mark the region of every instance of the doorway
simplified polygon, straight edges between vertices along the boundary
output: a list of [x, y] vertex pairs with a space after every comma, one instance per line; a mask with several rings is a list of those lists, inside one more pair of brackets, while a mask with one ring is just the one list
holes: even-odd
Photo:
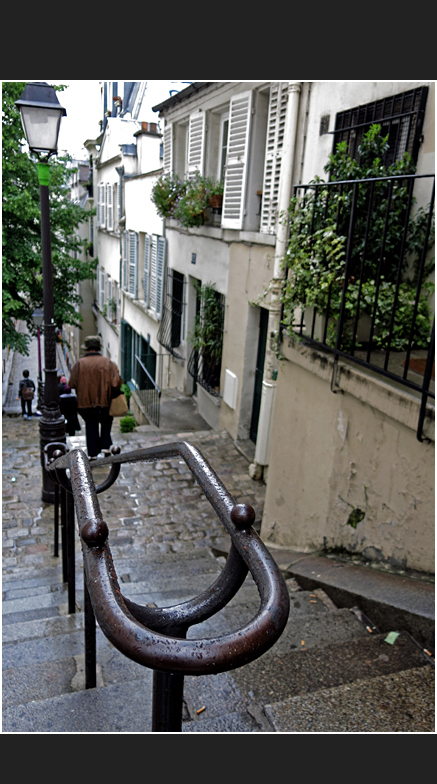
[[254, 386], [252, 410], [250, 429], [250, 439], [256, 444], [260, 411], [262, 390], [262, 386], [268, 330], [269, 310], [260, 307], [259, 333]]

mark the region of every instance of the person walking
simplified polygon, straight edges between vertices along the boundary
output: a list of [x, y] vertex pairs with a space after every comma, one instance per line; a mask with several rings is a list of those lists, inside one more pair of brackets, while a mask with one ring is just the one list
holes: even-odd
[[[32, 419], [32, 402], [35, 392], [35, 385], [32, 379], [29, 378], [29, 370], [23, 370], [23, 378], [20, 380], [19, 385], [18, 395], [21, 400], [22, 415], [25, 420]], [[25, 413], [27, 408], [27, 414]]]
[[70, 437], [74, 436], [76, 432], [82, 430], [79, 422], [77, 413], [78, 409], [77, 397], [73, 393], [67, 383], [62, 383], [63, 390], [60, 393], [59, 402], [60, 410], [65, 419], [65, 423], [66, 431]]
[[87, 450], [89, 459], [95, 459], [99, 453], [110, 454], [110, 448], [112, 444], [111, 433], [113, 418], [108, 414], [112, 395], [116, 396], [120, 389], [122, 380], [117, 367], [110, 359], [101, 355], [102, 342], [100, 336], [87, 336], [84, 342], [85, 355], [73, 365], [68, 383], [69, 387], [76, 390], [77, 396], [78, 412], [85, 422]]

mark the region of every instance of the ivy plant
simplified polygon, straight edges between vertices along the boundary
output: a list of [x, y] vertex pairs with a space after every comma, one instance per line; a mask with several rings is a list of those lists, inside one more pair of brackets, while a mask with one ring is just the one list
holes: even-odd
[[[303, 198], [293, 197], [289, 208], [290, 235], [288, 250], [282, 265], [288, 272], [282, 295], [285, 327], [293, 327], [296, 310], [311, 306], [329, 319], [327, 345], [335, 345], [342, 296], [345, 283], [347, 241], [355, 188], [344, 181], [384, 178], [374, 183], [360, 183], [355, 195], [354, 227], [348, 262], [345, 292], [345, 319], [342, 348], [346, 350], [354, 343], [352, 324], [358, 307], [361, 315], [375, 316], [375, 330], [373, 340], [377, 348], [386, 348], [390, 337], [393, 311], [395, 316], [390, 344], [391, 349], [401, 350], [407, 347], [412, 327], [420, 261], [429, 211], [422, 208], [408, 212], [409, 197], [406, 179], [388, 180], [389, 176], [415, 174], [415, 164], [406, 152], [401, 160], [387, 166], [383, 163], [388, 147], [388, 136], [382, 136], [380, 125], [373, 125], [365, 135], [356, 161], [350, 155], [345, 142], [340, 143], [329, 159], [324, 171], [331, 177], [329, 185], [319, 178], [313, 180]], [[414, 332], [414, 346], [420, 349], [428, 346], [432, 317], [429, 300], [434, 285], [429, 281], [422, 284], [419, 294]], [[424, 274], [425, 282], [434, 267], [434, 258], [426, 263]], [[381, 259], [381, 238], [385, 237], [384, 254]], [[434, 224], [429, 238], [428, 249], [433, 242]], [[397, 288], [400, 262], [402, 279]], [[334, 186], [334, 182], [344, 183]]]

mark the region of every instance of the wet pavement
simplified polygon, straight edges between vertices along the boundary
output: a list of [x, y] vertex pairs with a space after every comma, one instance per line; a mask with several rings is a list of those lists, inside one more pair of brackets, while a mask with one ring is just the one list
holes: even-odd
[[[224, 529], [183, 460], [175, 459], [152, 463], [123, 464], [118, 481], [108, 490], [99, 496], [99, 502], [110, 531], [110, 544], [112, 552], [176, 552], [211, 546], [220, 548], [224, 535]], [[18, 383], [25, 367], [36, 382], [38, 373], [36, 340], [28, 357], [15, 355], [3, 411], [3, 571], [7, 573], [36, 565], [53, 565], [57, 559], [53, 558], [53, 505], [41, 502], [42, 476], [40, 458], [39, 419], [36, 415], [27, 421], [22, 419], [20, 402], [17, 398]], [[157, 444], [183, 440], [190, 441], [199, 449], [237, 503], [249, 503], [255, 508], [258, 527], [262, 516], [266, 486], [248, 475], [248, 460], [236, 446], [227, 432], [214, 432], [197, 413], [193, 400], [173, 390], [163, 399], [161, 428], [143, 424], [130, 433], [121, 433], [119, 419], [113, 419], [112, 440], [124, 453]], [[67, 447], [86, 449], [84, 424], [81, 419], [82, 430], [73, 437], [66, 436]], [[100, 468], [95, 471], [95, 481], [100, 481], [109, 469]], [[63, 370], [62, 355], [58, 352], [59, 367]], [[181, 412], [179, 419], [176, 408], [179, 403]]]

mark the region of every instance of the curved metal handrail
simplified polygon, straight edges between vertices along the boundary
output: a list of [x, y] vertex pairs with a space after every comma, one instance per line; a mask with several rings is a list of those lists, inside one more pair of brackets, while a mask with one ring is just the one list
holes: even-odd
[[[289, 599], [287, 587], [274, 560], [251, 526], [256, 515], [250, 506], [236, 504], [219, 479], [198, 450], [186, 441], [172, 444], [161, 445], [99, 460], [93, 466], [108, 464], [119, 465], [124, 462], [151, 461], [180, 456], [184, 459], [232, 539], [231, 551], [224, 568], [214, 584], [195, 599], [169, 608], [145, 608], [123, 597], [116, 575], [108, 542], [108, 528], [102, 517], [88, 459], [82, 450], [74, 450], [56, 459], [47, 468], [57, 476], [60, 469], [70, 468], [70, 479], [82, 543], [85, 576], [94, 614], [105, 636], [127, 657], [154, 670], [195, 675], [217, 673], [237, 668], [257, 658], [270, 648], [280, 636], [288, 619]], [[260, 608], [254, 618], [239, 630], [216, 638], [187, 640], [185, 636], [187, 628], [210, 617], [220, 610], [238, 590], [250, 570], [260, 594]], [[171, 628], [173, 635], [164, 632]]]

